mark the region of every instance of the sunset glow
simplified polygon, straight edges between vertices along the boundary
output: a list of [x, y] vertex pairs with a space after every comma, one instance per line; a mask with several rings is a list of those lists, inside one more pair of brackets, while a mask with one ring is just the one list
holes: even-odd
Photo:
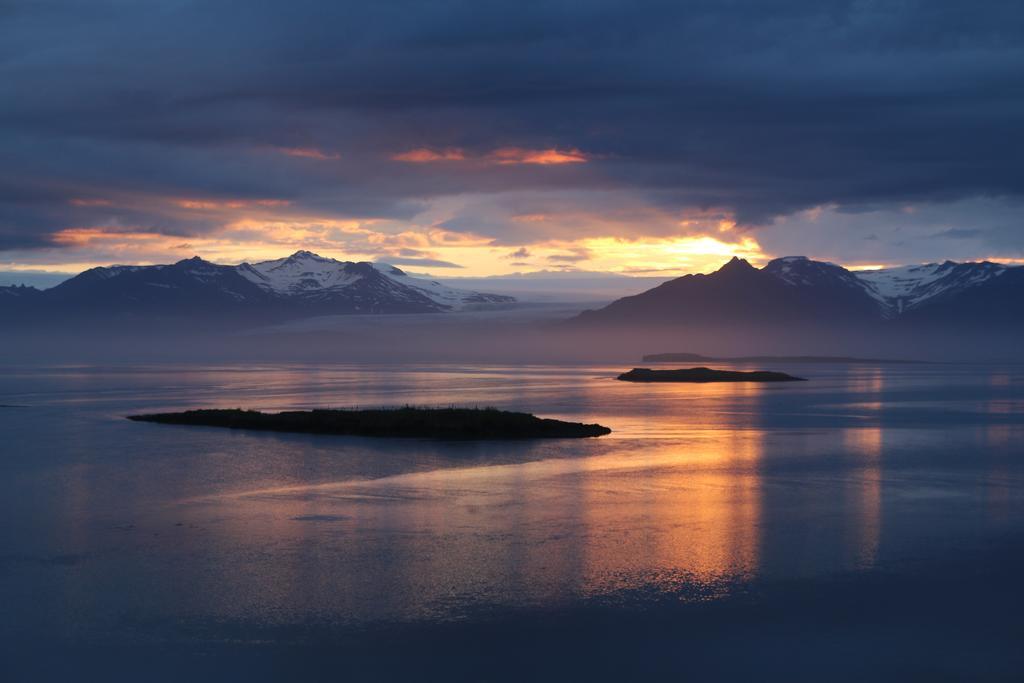
[[275, 199], [237, 200], [218, 201], [189, 199], [176, 200], [176, 204], [182, 208], [197, 210], [237, 209], [258, 208], [268, 208], [289, 206], [291, 202], [287, 200]]
[[1024, 600], [1024, 145], [1024, 1], [779, 0], [772, 2], [262, 0], [258, 2], [3, 0], [0, 9], [0, 532], [1, 680], [64, 683], [351, 681], [688, 681], [1007, 681], [1024, 679], [1019, 622]]
[[216, 233], [191, 236], [173, 236], [145, 230], [115, 231], [99, 227], [69, 228], [54, 235], [55, 249], [35, 252], [33, 262], [6, 266], [12, 269], [37, 268], [68, 273], [113, 262], [143, 264], [172, 262], [196, 255], [218, 263], [271, 260], [305, 248], [339, 260], [374, 261], [420, 259], [450, 263], [457, 267], [440, 268], [424, 264], [422, 269], [439, 275], [478, 276], [549, 270], [578, 270], [612, 272], [626, 275], [671, 276], [716, 269], [735, 254], [758, 264], [769, 259], [754, 239], [745, 236], [732, 241], [711, 235], [658, 239], [587, 238], [575, 241], [552, 240], [534, 243], [516, 250], [499, 245], [484, 236], [452, 232], [439, 227], [401, 230], [392, 225], [354, 220], [269, 221], [245, 219], [229, 223]]
[[410, 163], [428, 163], [440, 161], [460, 161], [466, 158], [464, 152], [458, 149], [433, 150], [426, 148], [418, 148], [405, 152], [396, 154], [391, 157], [393, 160]]
[[276, 149], [281, 153], [287, 156], [318, 160], [332, 160], [340, 158], [340, 154], [332, 152], [327, 152], [314, 148], [307, 148], [301, 147], [295, 148], [281, 147]]
[[392, 160], [410, 163], [429, 163], [447, 161], [472, 161], [477, 163], [497, 165], [501, 166], [526, 164], [531, 165], [555, 165], [585, 163], [588, 159], [587, 155], [577, 149], [562, 150], [553, 148], [547, 149], [530, 149], [514, 147], [503, 147], [480, 156], [474, 157], [459, 149], [449, 149], [437, 150], [426, 148], [418, 148], [392, 155]]
[[496, 149], [485, 158], [490, 162], [501, 165], [523, 164], [552, 165], [585, 163], [588, 159], [584, 153], [577, 149], [560, 150], [552, 148], [539, 150], [510, 147]]

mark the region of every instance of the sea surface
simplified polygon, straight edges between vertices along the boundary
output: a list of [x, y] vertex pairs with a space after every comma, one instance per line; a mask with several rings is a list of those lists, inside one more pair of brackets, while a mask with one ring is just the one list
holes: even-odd
[[[0, 680], [120, 680], [1022, 680], [1024, 673], [1024, 365], [759, 365], [806, 377], [808, 382], [773, 384], [633, 384], [613, 380], [622, 366], [328, 365], [0, 367], [0, 618]], [[241, 407], [267, 410], [408, 405], [490, 406], [609, 426], [611, 436], [578, 440], [464, 442], [277, 434], [130, 422], [125, 415], [201, 407]]]

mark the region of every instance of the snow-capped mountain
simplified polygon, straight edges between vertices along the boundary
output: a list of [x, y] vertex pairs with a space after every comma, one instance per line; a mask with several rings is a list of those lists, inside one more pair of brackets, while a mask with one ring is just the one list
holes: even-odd
[[836, 264], [812, 260], [802, 256], [792, 256], [772, 260], [761, 271], [775, 277], [793, 288], [817, 299], [827, 299], [832, 307], [855, 312], [860, 315], [875, 316], [878, 311], [878, 303], [869, 287], [854, 273]]
[[440, 311], [462, 310], [467, 308], [510, 303], [514, 301], [514, 297], [450, 288], [436, 281], [412, 277], [397, 267], [387, 264], [363, 262], [344, 262], [305, 251], [299, 251], [286, 258], [252, 264], [244, 263], [236, 268], [241, 276], [274, 296], [317, 302], [350, 300], [364, 312], [387, 312], [379, 309], [398, 306]]
[[861, 325], [873, 322], [916, 322], [932, 324], [959, 324], [965, 322], [999, 325], [1024, 325], [1024, 267], [1013, 267], [989, 262], [933, 264], [854, 272], [832, 263], [816, 261], [798, 255], [773, 260], [760, 270], [741, 259], [734, 259], [715, 272], [707, 275], [689, 275], [672, 280], [639, 295], [620, 299], [602, 309], [584, 312], [576, 319], [581, 322], [600, 323], [625, 322], [651, 324], [738, 324], [759, 323], [790, 324]]
[[869, 293], [879, 301], [887, 317], [895, 317], [909, 310], [920, 307], [940, 298], [954, 296], [961, 292], [985, 283], [1004, 274], [1008, 267], [991, 262], [969, 263], [958, 263], [947, 261], [940, 264], [917, 265], [855, 272], [856, 277], [867, 286]]
[[513, 297], [449, 288], [435, 281], [412, 277], [391, 265], [362, 262], [342, 262], [301, 250], [286, 258], [253, 264], [218, 265], [196, 257], [168, 265], [97, 267], [84, 272], [51, 289], [39, 290], [30, 287], [0, 288], [0, 306], [5, 312], [33, 312], [39, 317], [59, 315], [114, 315], [124, 317], [163, 316], [196, 316], [204, 314], [285, 317], [340, 314], [437, 313], [511, 304]]
[[847, 289], [851, 292], [865, 293], [875, 301], [883, 318], [895, 318], [910, 310], [930, 305], [946, 297], [955, 297], [962, 292], [986, 283], [1004, 274], [1009, 267], [991, 262], [967, 263], [945, 262], [870, 270], [850, 271], [833, 263], [815, 261], [799, 255], [772, 260], [762, 269], [794, 286], [803, 287]]

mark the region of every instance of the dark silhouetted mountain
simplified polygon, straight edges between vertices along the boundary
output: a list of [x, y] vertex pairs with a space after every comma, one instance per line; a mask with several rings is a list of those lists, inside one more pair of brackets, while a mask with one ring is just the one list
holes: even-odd
[[762, 272], [772, 275], [803, 294], [818, 301], [827, 302], [827, 306], [842, 312], [844, 316], [852, 314], [856, 317], [873, 318], [878, 314], [878, 302], [867, 285], [851, 271], [832, 263], [815, 261], [799, 256], [776, 259], [770, 262], [764, 267]]
[[217, 265], [195, 257], [170, 265], [97, 267], [84, 272], [43, 293], [42, 304], [55, 306], [65, 310], [119, 312], [200, 313], [206, 311], [219, 311], [267, 305], [271, 298], [260, 288], [240, 275], [236, 267]]
[[585, 323], [691, 324], [778, 323], [810, 321], [867, 321], [876, 318], [877, 306], [866, 292], [855, 290], [830, 273], [814, 273], [820, 281], [818, 285], [790, 283], [767, 269], [756, 269], [745, 260], [734, 258], [715, 273], [683, 276], [635, 296], [619, 299], [601, 310], [584, 312], [576, 319]]
[[948, 324], [964, 321], [1019, 325], [1024, 319], [1024, 268], [990, 263], [946, 263], [853, 272], [837, 265], [796, 256], [777, 259], [758, 270], [742, 259], [734, 258], [715, 273], [683, 276], [635, 296], [622, 298], [599, 310], [583, 312], [571, 324], [718, 325], [860, 325], [899, 321], [900, 326], [913, 323]]
[[17, 317], [35, 309], [42, 295], [42, 291], [33, 287], [21, 285], [15, 286], [0, 286], [0, 313], [6, 312], [9, 317]]
[[438, 313], [475, 307], [507, 304], [515, 300], [511, 297], [453, 289], [434, 281], [411, 277], [399, 269], [385, 264], [337, 261], [301, 250], [286, 259], [234, 266], [213, 264], [196, 257], [169, 265], [101, 267], [90, 269], [48, 290], [19, 287], [0, 287], [0, 312], [13, 313], [41, 320], [57, 316], [94, 318], [108, 315], [121, 318], [217, 316], [273, 319], [331, 314], [355, 314]]
[[22, 285], [14, 285], [12, 286], [0, 286], [0, 300], [6, 301], [21, 300], [31, 300], [42, 292], [34, 287]]

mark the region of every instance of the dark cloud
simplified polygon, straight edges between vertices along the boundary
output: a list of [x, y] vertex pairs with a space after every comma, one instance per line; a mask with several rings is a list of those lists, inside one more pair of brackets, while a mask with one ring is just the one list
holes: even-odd
[[971, 239], [979, 237], [984, 234], [982, 230], [971, 228], [952, 228], [935, 234], [933, 237], [951, 239]]
[[[58, 230], [85, 225], [190, 236], [216, 230], [224, 221], [168, 208], [165, 197], [288, 201], [278, 214], [410, 220], [440, 196], [516, 194], [566, 206], [579, 197], [603, 193], [669, 212], [717, 207], [732, 211], [747, 228], [823, 204], [843, 212], [980, 197], [1019, 197], [1024, 193], [1021, 71], [1024, 66], [1024, 6], [1015, 0], [991, 0], [980, 7], [960, 0], [762, 0], [477, 2], [471, 0], [340, 2], [174, 2], [10, 0], [0, 5], [0, 150], [0, 249], [45, 246]], [[550, 224], [507, 220], [531, 206], [498, 217], [483, 199], [444, 219], [447, 228], [493, 236], [501, 245], [550, 236]], [[589, 161], [563, 165], [473, 164], [508, 147], [530, 150], [583, 150]], [[465, 150], [466, 160], [442, 164], [403, 164], [390, 157], [418, 148]], [[561, 229], [584, 237], [594, 226], [580, 220]], [[643, 234], [645, 222], [625, 222], [620, 230]], [[74, 204], [76, 198], [110, 199], [110, 204]]]
[[1024, 215], [1024, 202], [1009, 200], [999, 201], [981, 198], [922, 206], [901, 211], [882, 211], [840, 212], [833, 209], [798, 213], [781, 219], [757, 233], [762, 246], [774, 255], [793, 255], [810, 254], [837, 262], [871, 264], [893, 264], [955, 260], [974, 260], [1024, 257], [1024, 231], [1021, 220]]

